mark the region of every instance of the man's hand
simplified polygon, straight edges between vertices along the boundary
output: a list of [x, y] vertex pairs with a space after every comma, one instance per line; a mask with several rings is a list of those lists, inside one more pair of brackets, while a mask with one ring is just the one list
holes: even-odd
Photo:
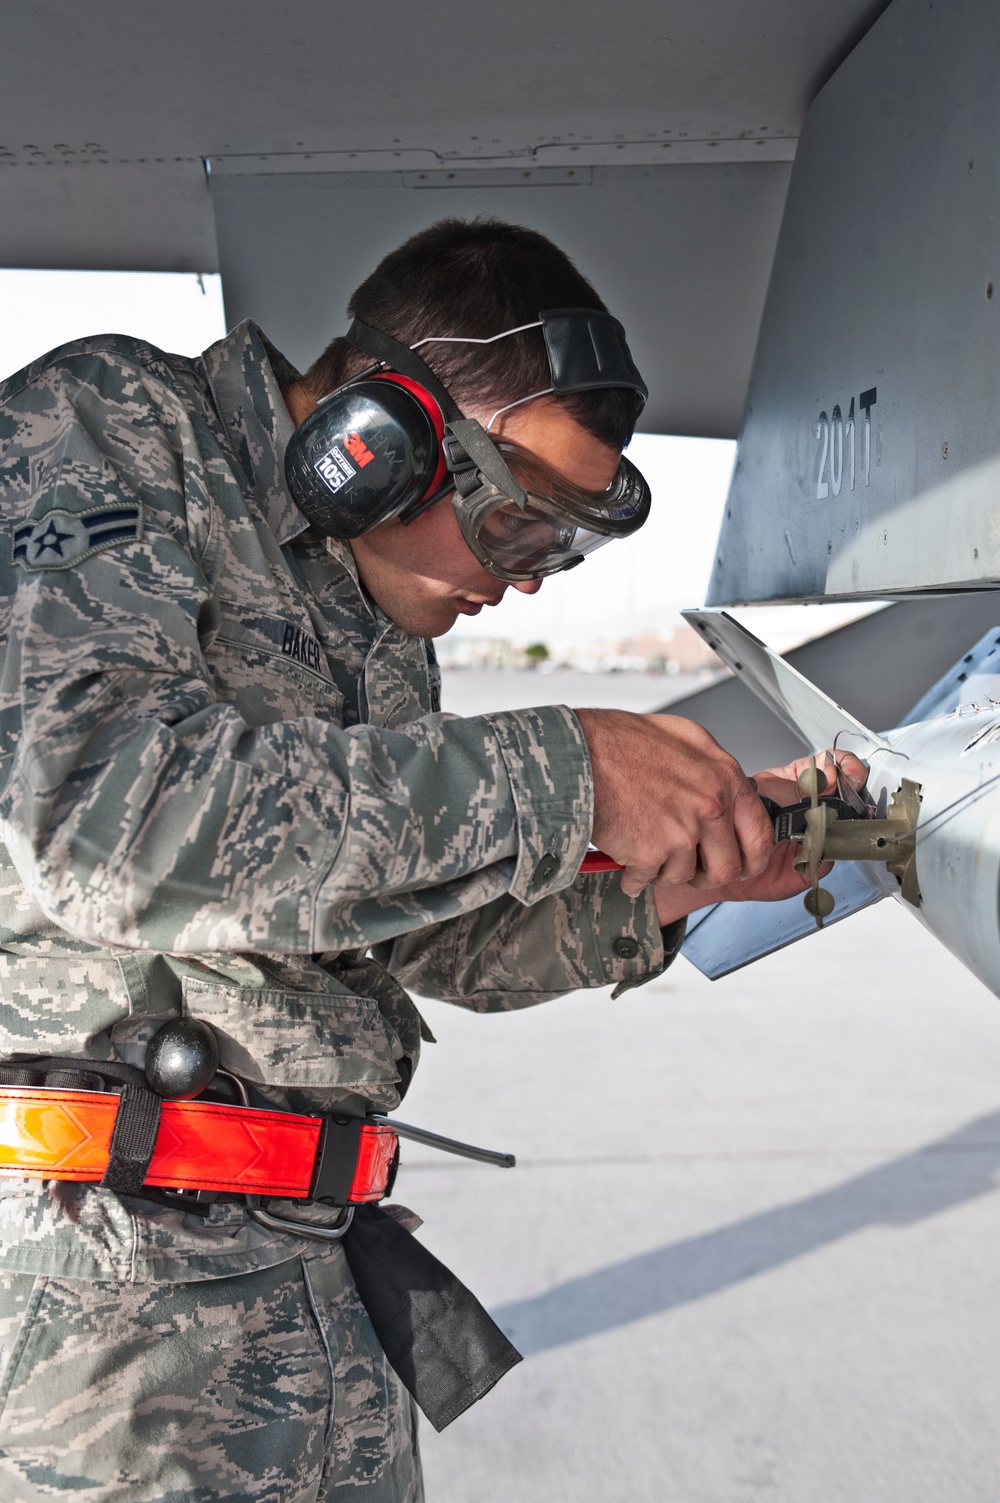
[[593, 842], [623, 866], [621, 889], [634, 898], [648, 885], [715, 890], [741, 880], [761, 877], [766, 872], [773, 849], [773, 831], [754, 786], [733, 758], [700, 725], [670, 715], [638, 715], [621, 711], [577, 710], [592, 764], [595, 792]]
[[[659, 923], [665, 927], [701, 907], [725, 901], [777, 901], [802, 893], [809, 884], [807, 879], [793, 869], [793, 862], [800, 849], [798, 842], [787, 841], [771, 846], [769, 862], [763, 872], [754, 878], [722, 884], [713, 891], [694, 887], [657, 888], [655, 895]], [[807, 755], [781, 768], [758, 772], [753, 779], [759, 792], [783, 807], [799, 802], [802, 796], [797, 785], [798, 775], [811, 764], [812, 758]], [[866, 782], [867, 770], [863, 762], [851, 753], [829, 751], [816, 756], [816, 765], [827, 772], [829, 792], [835, 791], [834, 763], [839, 767], [841, 775], [858, 791]], [[821, 869], [821, 876], [829, 872], [831, 864], [827, 863]]]

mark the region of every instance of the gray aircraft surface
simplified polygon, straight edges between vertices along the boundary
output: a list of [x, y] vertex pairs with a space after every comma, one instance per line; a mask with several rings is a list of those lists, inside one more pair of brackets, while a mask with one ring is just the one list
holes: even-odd
[[[968, 0], [938, 10], [924, 0], [896, 0], [825, 87], [809, 111], [782, 224], [732, 483], [709, 592], [713, 602], [901, 598], [947, 592], [966, 600], [995, 584], [1000, 568], [1000, 455], [996, 419], [1000, 382], [998, 331], [1000, 143], [991, 123], [1000, 75], [1000, 11]], [[805, 743], [847, 745], [869, 757], [872, 816], [883, 837], [865, 851], [865, 826], [815, 826], [814, 854], [864, 859], [864, 868], [836, 871], [841, 918], [891, 892], [996, 993], [1000, 994], [1000, 806], [998, 630], [964, 641], [958, 663], [936, 684], [925, 676], [917, 705], [896, 714], [902, 725], [880, 737], [822, 695], [723, 614], [690, 616], [728, 665]], [[808, 932], [810, 919], [756, 905], [707, 914], [688, 940], [688, 957], [715, 976]], [[857, 643], [854, 672], [880, 688], [890, 680], [901, 651], [925, 668], [920, 640], [897, 630], [894, 654], [880, 655]], [[878, 818], [896, 798], [896, 832]], [[894, 723], [876, 691], [878, 726]]]
[[[494, 213], [535, 225], [570, 250], [625, 323], [653, 395], [642, 419], [648, 431], [739, 437], [737, 463], [711, 585], [710, 604], [876, 598], [894, 605], [793, 653], [791, 663], [833, 697], [786, 691], [792, 679], [721, 616], [698, 617], [735, 676], [674, 708], [700, 719], [749, 765], [763, 765], [850, 729], [871, 747], [873, 813], [907, 781], [918, 788], [908, 893], [882, 853], [837, 871], [838, 917], [892, 890], [978, 975], [1000, 992], [1000, 794], [994, 750], [1000, 737], [1000, 688], [988, 671], [1000, 617], [1000, 440], [996, 418], [1000, 395], [1000, 143], [994, 119], [1000, 72], [1000, 10], [993, 0], [833, 0], [629, 0], [612, 10], [591, 0], [567, 8], [546, 1], [469, 9], [444, 1], [379, 0], [363, 10], [322, 0], [256, 1], [91, 0], [69, 9], [49, 0], [6, 7], [0, 29], [0, 262], [15, 266], [220, 271], [229, 322], [253, 315], [294, 361], [306, 362], [341, 324], [347, 293], [387, 247], [444, 214]], [[690, 957], [719, 975], [807, 930], [796, 899], [767, 918], [719, 910], [704, 917], [687, 943]], [[755, 672], [734, 667], [756, 651]]]

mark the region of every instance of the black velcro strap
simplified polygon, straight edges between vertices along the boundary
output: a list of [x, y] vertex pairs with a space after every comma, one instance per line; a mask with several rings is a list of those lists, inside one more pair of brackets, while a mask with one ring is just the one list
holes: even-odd
[[120, 1194], [136, 1195], [141, 1192], [154, 1152], [159, 1125], [162, 1099], [145, 1085], [130, 1082], [122, 1085], [117, 1113], [110, 1143], [108, 1165], [99, 1185]]
[[472, 1293], [398, 1222], [374, 1205], [359, 1205], [342, 1244], [361, 1299], [390, 1364], [435, 1429], [441, 1431], [494, 1386], [522, 1357]]
[[148, 1087], [143, 1070], [115, 1061], [45, 1056], [0, 1067], [3, 1072], [30, 1071], [35, 1077], [34, 1081], [0, 1079], [0, 1084], [44, 1084], [50, 1087], [69, 1089], [117, 1090], [120, 1098], [109, 1149], [109, 1164], [99, 1185], [121, 1194], [140, 1194], [155, 1149], [162, 1099]]
[[43, 1084], [44, 1077], [41, 1071], [26, 1067], [10, 1065], [2, 1065], [0, 1069], [0, 1086], [23, 1087], [33, 1087]]
[[460, 410], [445, 386], [417, 353], [404, 344], [355, 318], [345, 337], [355, 348], [382, 361], [400, 374], [416, 381], [426, 389], [438, 403], [446, 420], [461, 417]]
[[361, 1118], [340, 1117], [324, 1116], [309, 1197], [310, 1202], [317, 1200], [341, 1207], [348, 1205], [349, 1194], [357, 1168], [362, 1122]]

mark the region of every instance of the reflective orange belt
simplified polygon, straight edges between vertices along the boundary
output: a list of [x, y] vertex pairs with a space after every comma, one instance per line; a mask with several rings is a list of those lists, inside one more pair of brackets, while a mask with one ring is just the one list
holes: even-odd
[[[144, 1183], [152, 1187], [299, 1199], [324, 1198], [337, 1181], [336, 1204], [376, 1202], [384, 1197], [398, 1145], [396, 1133], [386, 1124], [346, 1119], [328, 1119], [199, 1100], [163, 1102], [154, 1151]], [[99, 1182], [107, 1171], [111, 1138], [120, 1101], [118, 1093], [21, 1086], [0, 1086], [0, 1176], [29, 1176], [83, 1182]], [[338, 1127], [349, 1135], [337, 1142], [338, 1164], [331, 1182], [330, 1163]]]

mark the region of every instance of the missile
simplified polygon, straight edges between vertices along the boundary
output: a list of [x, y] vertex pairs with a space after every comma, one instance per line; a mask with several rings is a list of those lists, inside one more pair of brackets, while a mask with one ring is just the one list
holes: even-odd
[[[693, 917], [683, 953], [708, 976], [718, 977], [814, 931], [817, 921], [835, 922], [887, 896], [898, 901], [993, 992], [1000, 996], [1000, 627], [987, 633], [917, 704], [901, 726], [878, 734], [868, 729], [724, 611], [707, 609], [683, 612], [724, 663], [809, 746], [852, 750], [870, 766], [862, 818], [838, 819], [820, 806], [812, 813], [798, 866], [812, 881], [805, 912], [798, 897], [774, 904], [723, 904]], [[820, 889], [818, 882], [819, 863], [831, 859], [839, 863]]]

